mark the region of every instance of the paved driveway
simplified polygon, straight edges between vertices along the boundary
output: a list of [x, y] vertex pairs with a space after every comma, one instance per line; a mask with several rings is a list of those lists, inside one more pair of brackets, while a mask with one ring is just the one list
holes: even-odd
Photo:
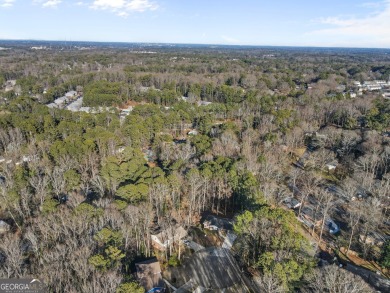
[[205, 248], [206, 247], [204, 247], [201, 245], [193, 241], [189, 241], [189, 247], [195, 251], [196, 252]]

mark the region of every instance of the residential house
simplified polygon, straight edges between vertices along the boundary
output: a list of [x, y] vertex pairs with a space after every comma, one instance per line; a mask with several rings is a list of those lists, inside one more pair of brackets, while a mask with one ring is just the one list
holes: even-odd
[[232, 231], [233, 229], [233, 220], [224, 218], [220, 218], [215, 216], [210, 215], [206, 217], [203, 223], [204, 228], [209, 230], [220, 231]]
[[383, 85], [387, 83], [383, 81], [365, 81], [363, 85], [368, 91], [370, 91], [381, 90]]
[[289, 197], [285, 199], [284, 198], [283, 203], [290, 209], [296, 209], [300, 207], [301, 205], [301, 203], [296, 199], [292, 197]]
[[76, 91], [70, 91], [66, 93], [65, 96], [68, 100], [75, 100], [73, 99], [77, 98], [78, 95]]
[[378, 85], [383, 86], [385, 86], [389, 83], [387, 81], [383, 80], [374, 80], [374, 82]]
[[139, 90], [141, 93], [145, 93], [145, 92], [149, 91], [150, 87], [141, 86], [140, 85]]
[[390, 92], [385, 92], [382, 94], [383, 98], [388, 99], [390, 99]]
[[323, 216], [321, 212], [319, 210], [316, 214], [315, 212], [313, 209], [313, 208], [305, 206], [301, 211], [301, 217], [305, 219], [305, 224], [310, 223], [309, 227], [310, 225], [311, 227], [315, 226], [320, 226]]
[[139, 282], [144, 289], [148, 292], [164, 292], [164, 288], [165, 284], [162, 278], [160, 264], [156, 258], [150, 260], [138, 263], [135, 264], [136, 268], [136, 276]]
[[374, 91], [381, 90], [382, 88], [382, 86], [378, 85], [368, 85], [367, 88], [368, 91]]
[[181, 226], [177, 227], [171, 227], [161, 231], [160, 233], [151, 236], [153, 246], [160, 250], [164, 251], [166, 249], [171, 245], [176, 242], [180, 242], [179, 241], [187, 236], [187, 231]]
[[53, 102], [60, 107], [62, 107], [69, 101], [67, 97], [65, 96], [58, 98]]
[[7, 80], [5, 86], [5, 92], [11, 91], [12, 89], [13, 91], [16, 84], [16, 80]]
[[55, 103], [51, 103], [46, 105], [48, 106], [46, 107], [53, 109], [54, 108], [58, 108], [59, 106], [59, 105]]
[[310, 133], [305, 133], [305, 141], [308, 146], [309, 150], [314, 150], [320, 147], [324, 146], [328, 138], [327, 135], [321, 134], [317, 132], [308, 132]]
[[91, 113], [92, 112], [91, 107], [82, 107], [78, 110], [81, 112]]
[[0, 220], [0, 235], [3, 234], [4, 234], [9, 231], [11, 226], [9, 224], [2, 220]]
[[81, 106], [82, 108], [83, 102], [83, 97], [81, 97], [71, 103], [66, 107], [66, 109], [72, 111], [72, 112], [76, 112], [80, 111]]

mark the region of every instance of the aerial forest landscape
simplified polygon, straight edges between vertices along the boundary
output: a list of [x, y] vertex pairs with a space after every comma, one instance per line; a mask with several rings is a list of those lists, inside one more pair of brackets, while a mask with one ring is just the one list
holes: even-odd
[[[43, 12], [49, 18], [65, 13], [71, 6], [78, 13], [106, 16], [107, 30], [97, 27], [93, 29], [81, 21], [73, 39], [60, 40], [43, 27], [49, 20], [43, 19], [20, 31], [19, 24], [0, 33], [0, 292], [163, 293], [240, 292], [269, 293], [349, 293], [390, 292], [390, 82], [389, 1], [361, 5], [370, 12], [360, 20], [344, 15], [345, 20], [330, 18], [321, 21], [321, 25], [338, 25], [340, 30], [327, 28], [300, 35], [292, 42], [287, 34], [276, 41], [264, 33], [262, 40], [249, 30], [212, 39], [215, 27], [203, 34], [203, 24], [183, 23], [183, 28], [166, 32], [171, 23], [161, 21], [176, 11], [165, 1], [152, 2], [147, 0], [70, 2], [62, 1], [33, 1], [22, 8], [20, 1], [0, 1], [0, 22], [30, 9]], [[125, 24], [139, 23], [142, 34], [122, 40], [112, 28], [122, 29]], [[248, 11], [248, 20], [237, 17], [236, 24], [244, 29], [258, 20]], [[371, 36], [363, 41], [351, 32], [350, 23]], [[75, 26], [73, 21], [53, 25], [61, 37], [62, 26]], [[370, 20], [375, 18], [374, 24], [388, 27], [372, 33]], [[220, 17], [234, 10], [229, 0]], [[201, 14], [187, 18], [212, 21]], [[314, 43], [306, 43], [305, 36], [312, 36]], [[183, 10], [188, 4], [175, 4]], [[192, 40], [198, 30], [201, 38]], [[155, 25], [152, 33], [147, 21]], [[268, 3], [263, 9], [275, 7]]]

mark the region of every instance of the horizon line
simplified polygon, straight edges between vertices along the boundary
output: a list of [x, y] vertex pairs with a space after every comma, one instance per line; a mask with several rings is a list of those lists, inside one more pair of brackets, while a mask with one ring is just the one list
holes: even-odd
[[48, 39], [4, 39], [0, 38], [0, 42], [8, 41], [19, 42], [27, 41], [34, 42], [66, 42], [73, 43], [77, 42], [90, 43], [103, 43], [132, 44], [139, 44], [162, 45], [189, 45], [212, 46], [217, 46], [240, 47], [263, 47], [286, 48], [308, 48], [331, 49], [371, 49], [386, 50], [390, 50], [390, 47], [374, 47], [342, 46], [327, 46], [305, 45], [263, 45], [245, 44], [241, 44], [203, 43], [197, 43], [163, 42], [155, 42], [149, 41], [145, 42], [139, 41], [104, 41], [82, 40], [70, 40]]

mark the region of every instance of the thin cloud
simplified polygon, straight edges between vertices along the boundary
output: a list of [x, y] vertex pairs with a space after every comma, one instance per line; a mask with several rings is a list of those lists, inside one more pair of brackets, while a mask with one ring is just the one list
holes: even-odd
[[379, 8], [383, 6], [383, 4], [387, 1], [383, 1], [379, 2], [366, 2], [359, 5], [357, 5], [361, 7], [374, 8]]
[[129, 13], [125, 11], [120, 11], [122, 12], [118, 12], [117, 15], [124, 18], [128, 17]]
[[33, 3], [38, 4], [45, 8], [57, 8], [60, 3], [61, 5], [62, 1], [60, 0], [34, 0]]
[[222, 40], [223, 40], [228, 43], [235, 44], [239, 43], [240, 41], [234, 38], [227, 36], [223, 35], [221, 36]]
[[14, 5], [15, 0], [1, 0], [0, 3], [0, 7], [6, 8], [11, 7]]
[[131, 12], [142, 12], [154, 10], [158, 9], [159, 6], [156, 3], [149, 0], [95, 0], [90, 7], [97, 10], [107, 10], [115, 13], [119, 16], [123, 17], [127, 17]]
[[58, 6], [60, 4], [61, 4], [62, 1], [60, 0], [49, 0], [51, 1], [47, 1], [42, 4], [43, 7], [49, 7], [54, 8]]
[[374, 12], [364, 17], [340, 17], [342, 16], [322, 18], [318, 21], [319, 23], [327, 26], [327, 28], [322, 29], [310, 32], [309, 35], [316, 36], [333, 36], [341, 38], [342, 36], [344, 39], [344, 44], [350, 40], [352, 46], [360, 46], [355, 40], [359, 38], [367, 46], [381, 46], [390, 47], [390, 0], [383, 1], [385, 2], [380, 2], [382, 9], [379, 11]]

